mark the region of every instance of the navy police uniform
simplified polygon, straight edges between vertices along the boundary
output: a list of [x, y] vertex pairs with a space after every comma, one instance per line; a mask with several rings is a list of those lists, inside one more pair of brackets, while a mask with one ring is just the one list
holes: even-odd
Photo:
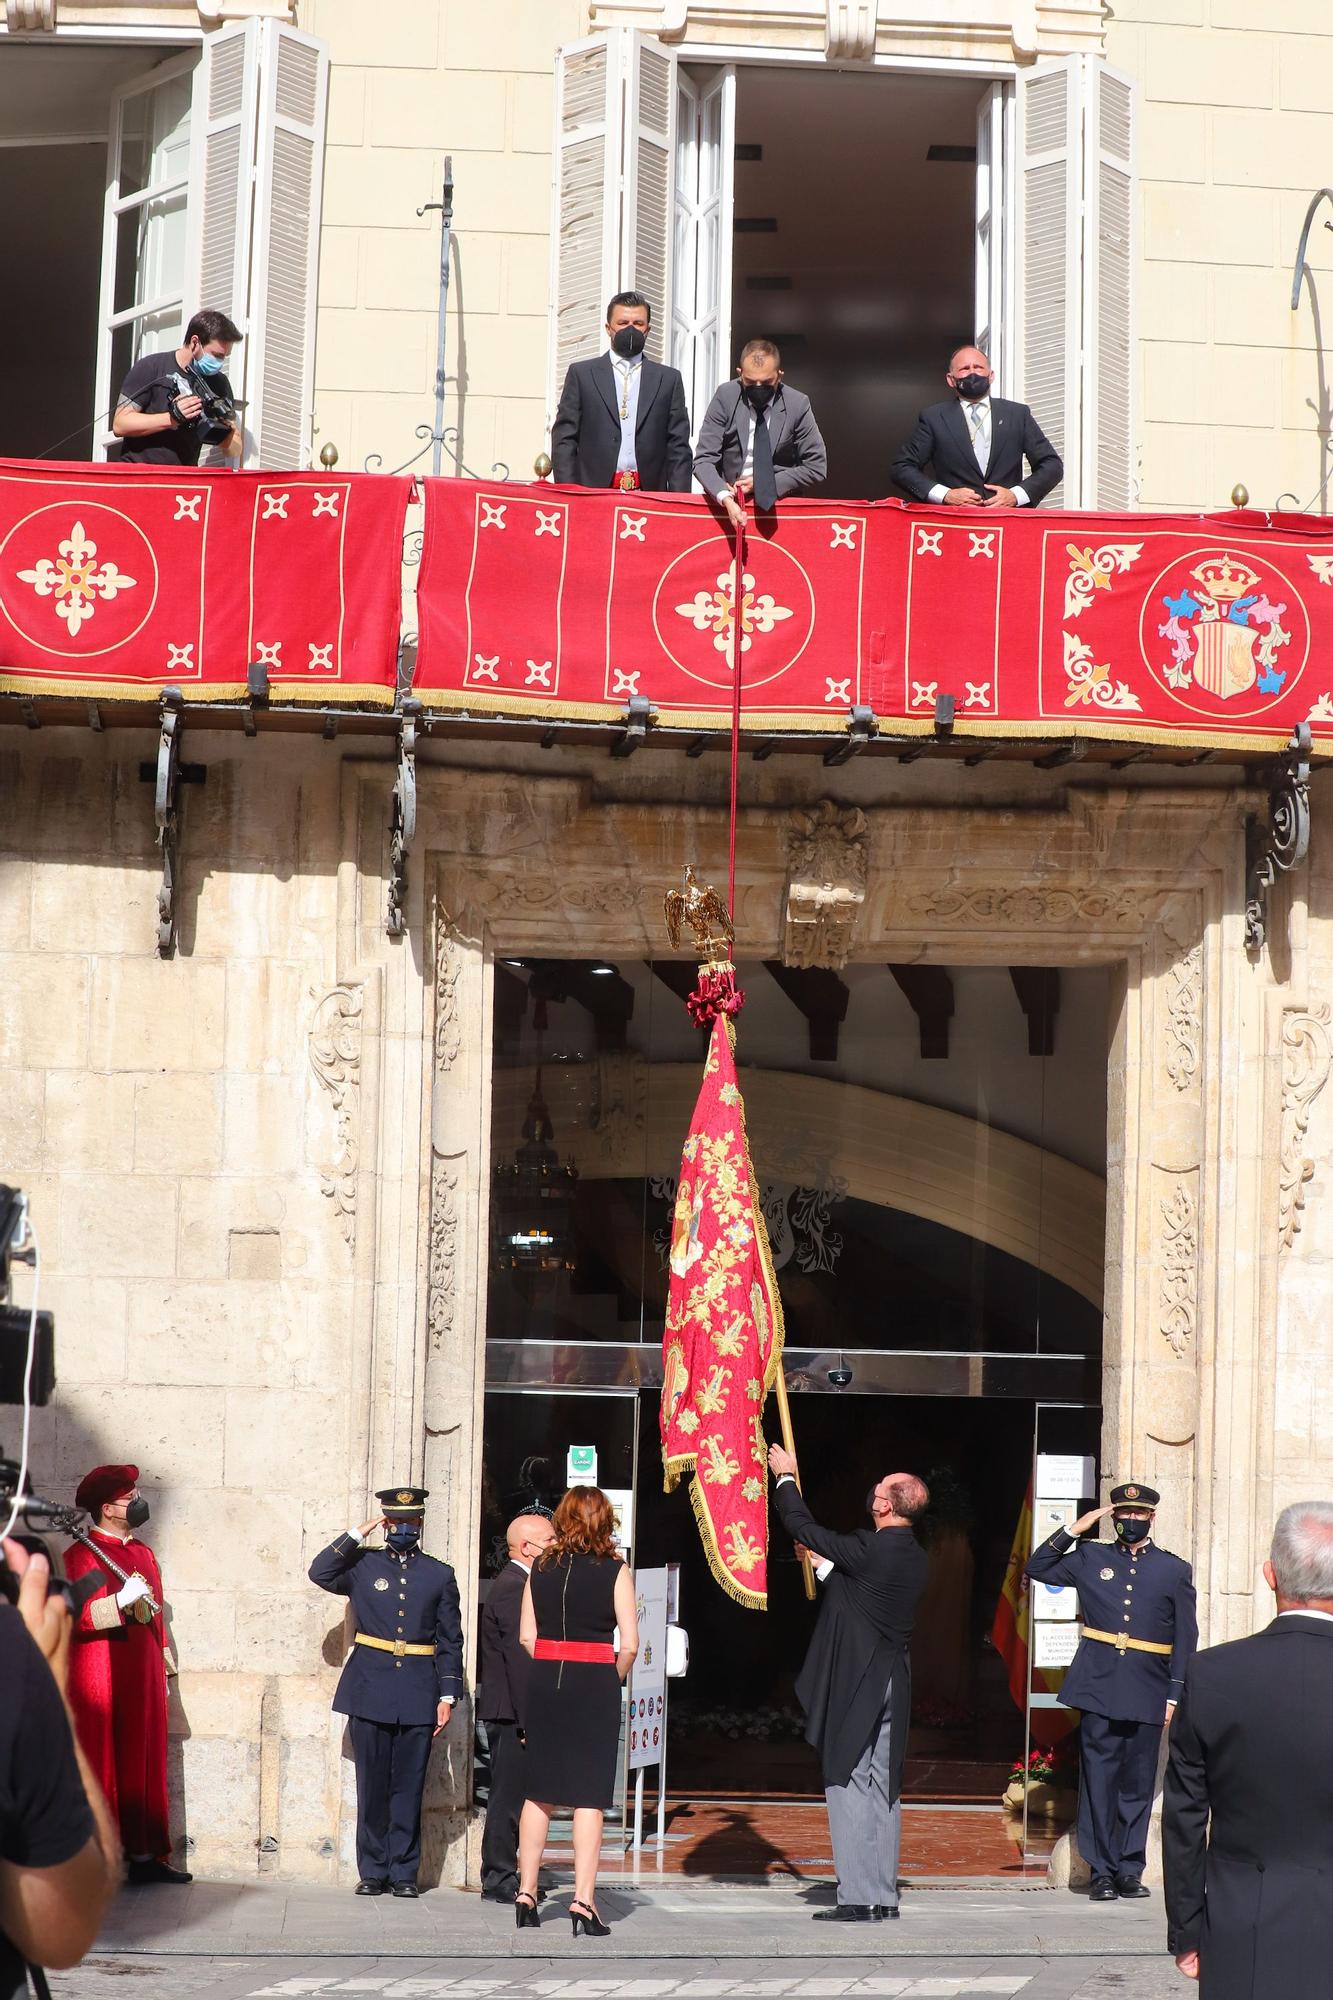
[[[419, 1864], [422, 1797], [439, 1701], [456, 1701], [463, 1691], [460, 1598], [453, 1568], [412, 1548], [369, 1547], [350, 1530], [317, 1555], [309, 1568], [310, 1581], [350, 1600], [356, 1634], [335, 1694], [332, 1711], [348, 1717], [356, 1770], [358, 1808], [357, 1857], [360, 1882], [373, 1892], [389, 1884], [397, 1894], [414, 1895]], [[391, 1525], [420, 1517], [427, 1491], [405, 1487], [376, 1494]]]
[[[1140, 1893], [1159, 1748], [1167, 1705], [1180, 1699], [1187, 1665], [1197, 1646], [1196, 1600], [1190, 1565], [1145, 1539], [1134, 1544], [1078, 1541], [1062, 1528], [1034, 1550], [1025, 1573], [1033, 1582], [1077, 1589], [1084, 1632], [1059, 1694], [1061, 1704], [1081, 1710], [1078, 1839], [1080, 1850], [1104, 1896]], [[1111, 1491], [1113, 1507], [1155, 1509], [1160, 1496], [1150, 1487], [1130, 1482]]]

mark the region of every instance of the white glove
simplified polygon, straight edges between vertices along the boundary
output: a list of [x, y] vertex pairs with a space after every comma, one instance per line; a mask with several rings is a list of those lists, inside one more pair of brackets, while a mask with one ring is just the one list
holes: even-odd
[[122, 1611], [130, 1610], [134, 1605], [151, 1594], [150, 1585], [142, 1576], [132, 1575], [116, 1594], [116, 1603]]

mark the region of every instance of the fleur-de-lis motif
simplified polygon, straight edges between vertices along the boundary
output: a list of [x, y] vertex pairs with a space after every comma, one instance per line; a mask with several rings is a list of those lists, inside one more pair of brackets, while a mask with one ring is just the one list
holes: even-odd
[[732, 1371], [719, 1363], [712, 1368], [698, 1393], [697, 1405], [701, 1413], [708, 1415], [717, 1414], [725, 1410], [727, 1404]]
[[[731, 648], [733, 627], [736, 622], [734, 573], [729, 570], [719, 575], [713, 590], [701, 589], [690, 602], [676, 605], [676, 614], [690, 621], [699, 632], [712, 631], [714, 649], [725, 654]], [[769, 634], [779, 622], [793, 617], [792, 610], [778, 605], [770, 593], [756, 593], [753, 576], [746, 571], [742, 577], [740, 617], [740, 649], [742, 653], [750, 651], [754, 633]]]
[[95, 615], [96, 601], [110, 602], [123, 590], [135, 587], [137, 580], [120, 572], [113, 561], [105, 560], [96, 567], [97, 545], [89, 539], [81, 522], [75, 521], [69, 537], [58, 542], [56, 558], [42, 557], [33, 568], [17, 571], [18, 579], [30, 585], [37, 597], [55, 597], [55, 614], [65, 622], [71, 639]]
[[724, 1553], [724, 1560], [729, 1568], [748, 1575], [763, 1559], [764, 1552], [757, 1539], [738, 1522], [731, 1522], [723, 1529], [727, 1544]]
[[707, 1461], [703, 1469], [703, 1478], [707, 1484], [729, 1486], [740, 1471], [740, 1462], [727, 1448], [721, 1439], [715, 1436], [708, 1436], [703, 1439], [700, 1450], [702, 1455]]

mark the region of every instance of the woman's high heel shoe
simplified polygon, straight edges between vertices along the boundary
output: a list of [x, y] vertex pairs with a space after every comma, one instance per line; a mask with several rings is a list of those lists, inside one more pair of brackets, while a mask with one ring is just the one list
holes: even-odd
[[588, 1905], [575, 1901], [570, 1906], [573, 1937], [577, 1937], [582, 1934], [592, 1937], [604, 1937], [610, 1935], [610, 1929]]
[[540, 1920], [535, 1899], [526, 1892], [519, 1891], [515, 1898], [515, 1910], [516, 1928], [538, 1927]]

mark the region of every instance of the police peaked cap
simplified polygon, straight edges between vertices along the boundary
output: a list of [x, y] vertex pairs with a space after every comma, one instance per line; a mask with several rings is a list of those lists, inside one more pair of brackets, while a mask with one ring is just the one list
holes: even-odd
[[1135, 1482], [1129, 1482], [1113, 1488], [1110, 1493], [1110, 1501], [1113, 1506], [1139, 1506], [1151, 1509], [1156, 1508], [1160, 1501], [1160, 1494], [1149, 1486]]
[[381, 1505], [384, 1517], [388, 1519], [412, 1517], [422, 1514], [429, 1490], [408, 1486], [386, 1488], [376, 1493], [375, 1498]]

